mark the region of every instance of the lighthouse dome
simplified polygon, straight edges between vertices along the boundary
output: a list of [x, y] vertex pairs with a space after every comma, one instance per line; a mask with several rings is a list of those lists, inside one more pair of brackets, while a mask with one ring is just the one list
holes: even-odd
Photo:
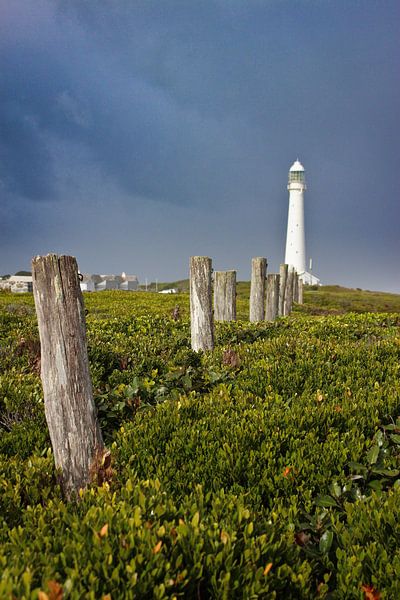
[[304, 168], [298, 159], [297, 159], [290, 168], [290, 172], [304, 172]]

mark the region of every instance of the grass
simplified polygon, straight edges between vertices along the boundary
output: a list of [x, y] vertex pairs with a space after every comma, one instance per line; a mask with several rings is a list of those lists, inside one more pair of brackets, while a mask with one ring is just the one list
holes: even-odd
[[[333, 285], [327, 286], [304, 286], [304, 306], [295, 306], [294, 311], [305, 314], [314, 315], [344, 314], [348, 312], [362, 313], [373, 312], [400, 313], [400, 294], [349, 288]], [[172, 282], [157, 283], [158, 291], [175, 287], [179, 293], [168, 297], [163, 304], [170, 312], [176, 305], [180, 306], [184, 314], [189, 314], [189, 279], [185, 279]], [[33, 307], [33, 299], [32, 294], [14, 294], [0, 291], [0, 304], [7, 306], [11, 312], [17, 312], [25, 307]], [[103, 307], [105, 314], [109, 310], [114, 297], [116, 301], [122, 293], [124, 298], [127, 292], [99, 292], [100, 296], [92, 293], [84, 293], [86, 306], [90, 309], [94, 301], [96, 305], [96, 313]], [[241, 281], [237, 283], [237, 316], [239, 320], [247, 320], [249, 307], [250, 282]], [[135, 292], [131, 292], [132, 296], [132, 309], [137, 309], [138, 305]], [[148, 293], [154, 293], [157, 285], [153, 282], [148, 285]], [[146, 303], [143, 296], [141, 304], [144, 312]], [[101, 297], [104, 301], [99, 303]]]

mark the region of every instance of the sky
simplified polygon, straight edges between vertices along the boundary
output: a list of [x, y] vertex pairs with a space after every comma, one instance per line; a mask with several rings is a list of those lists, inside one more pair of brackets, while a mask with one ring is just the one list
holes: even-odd
[[323, 283], [400, 293], [399, 181], [400, 173], [400, 3], [396, 0], [79, 0], [0, 0], [0, 275], [29, 269], [32, 256], [51, 252], [76, 255], [81, 272], [135, 274], [143, 281], [172, 281], [187, 277], [190, 255], [210, 255], [215, 270], [236, 269], [240, 280], [249, 280], [252, 256], [267, 256], [269, 272], [276, 272], [284, 258], [288, 206], [287, 175], [291, 165], [298, 157], [306, 169], [305, 217], [307, 257], [313, 257], [313, 272]]

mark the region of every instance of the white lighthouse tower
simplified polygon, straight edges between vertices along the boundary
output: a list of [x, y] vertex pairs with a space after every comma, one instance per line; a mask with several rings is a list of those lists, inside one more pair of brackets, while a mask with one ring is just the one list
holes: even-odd
[[289, 192], [289, 206], [285, 258], [285, 263], [296, 270], [303, 282], [309, 284], [318, 284], [320, 280], [306, 270], [305, 230], [304, 225], [304, 191], [306, 190], [305, 173], [304, 167], [297, 159], [290, 168], [287, 188]]

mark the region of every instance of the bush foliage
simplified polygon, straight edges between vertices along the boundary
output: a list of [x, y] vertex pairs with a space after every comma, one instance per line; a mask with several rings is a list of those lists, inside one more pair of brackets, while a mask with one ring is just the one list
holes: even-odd
[[40, 351], [31, 295], [17, 299], [11, 307], [9, 294], [0, 295], [0, 598], [36, 599], [201, 598], [400, 598], [400, 384], [400, 316], [396, 312], [311, 316], [298, 311], [291, 317], [256, 325], [245, 321], [216, 325], [216, 351], [200, 355], [191, 351], [187, 297], [103, 292], [86, 296], [88, 347], [94, 394], [103, 433], [112, 454], [113, 479], [83, 492], [76, 502], [64, 503], [59, 487], [46, 426], [40, 380]]

